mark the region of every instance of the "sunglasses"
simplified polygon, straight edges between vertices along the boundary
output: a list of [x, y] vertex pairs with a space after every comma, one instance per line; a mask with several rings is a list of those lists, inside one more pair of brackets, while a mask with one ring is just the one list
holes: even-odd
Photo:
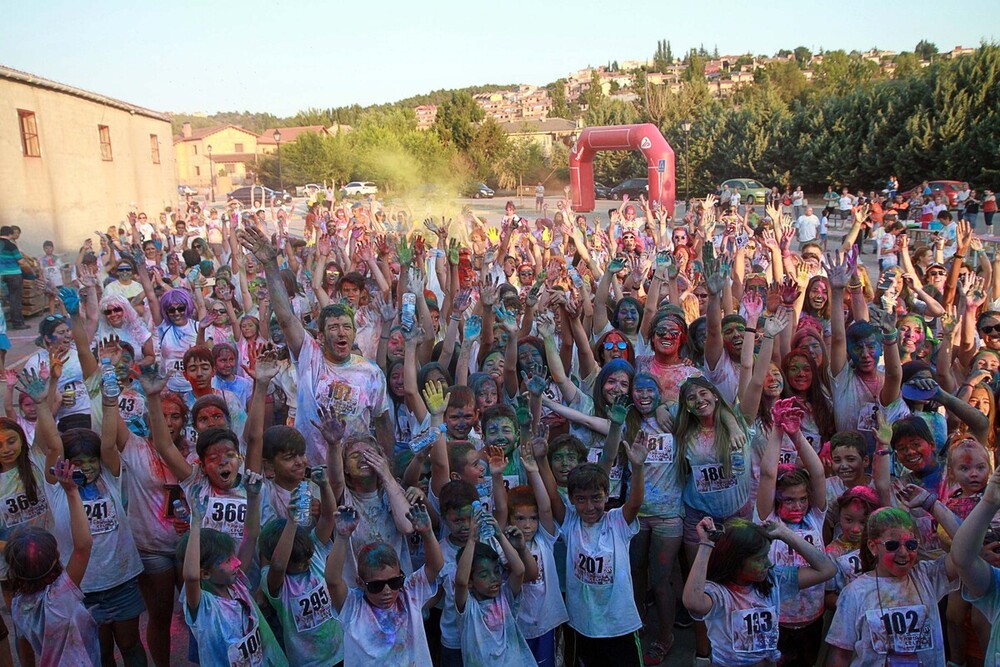
[[661, 328], [657, 328], [654, 332], [654, 336], [661, 338], [678, 338], [681, 336], [681, 332], [676, 330]]
[[941, 271], [932, 271], [927, 273], [928, 278], [935, 277], [943, 277], [947, 275], [945, 272]]
[[186, 312], [186, 306], [174, 306], [166, 308], [168, 314], [182, 314]]
[[132, 268], [127, 266], [121, 266], [116, 268], [117, 272], [121, 273], [122, 272], [132, 272]]
[[111, 314], [118, 313], [122, 313], [124, 308], [118, 307], [110, 307], [102, 311], [106, 316]]
[[1000, 324], [996, 324], [994, 325], [988, 325], [980, 327], [979, 330], [983, 335], [989, 335], [995, 333], [1000, 333]]
[[224, 309], [212, 309], [211, 311], [213, 314], [226, 315], [227, 311]]
[[627, 343], [624, 341], [615, 342], [609, 341], [605, 341], [603, 345], [605, 350], [612, 350], [616, 347], [623, 351], [627, 349]]
[[915, 539], [909, 539], [904, 541], [896, 540], [887, 540], [882, 542], [887, 551], [892, 552], [896, 552], [903, 545], [910, 552], [916, 552], [920, 543]]
[[398, 591], [403, 587], [405, 580], [405, 576], [401, 574], [391, 578], [383, 580], [376, 580], [364, 582], [367, 591], [372, 594], [379, 594], [387, 585], [391, 590]]

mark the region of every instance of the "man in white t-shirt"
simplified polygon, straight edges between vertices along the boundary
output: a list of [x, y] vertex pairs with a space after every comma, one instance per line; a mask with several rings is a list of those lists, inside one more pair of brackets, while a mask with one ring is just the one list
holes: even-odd
[[851, 220], [851, 210], [855, 204], [856, 200], [854, 196], [850, 194], [848, 189], [844, 187], [842, 194], [838, 202], [838, 217], [841, 222]]
[[391, 460], [395, 445], [392, 425], [390, 419], [386, 379], [382, 370], [371, 361], [352, 353], [356, 332], [353, 310], [348, 305], [336, 304], [324, 307], [318, 316], [319, 342], [307, 334], [300, 319], [294, 313], [288, 293], [281, 279], [277, 262], [277, 251], [266, 236], [255, 228], [250, 227], [240, 232], [239, 240], [263, 265], [272, 307], [296, 365], [298, 380], [296, 427], [306, 439], [308, 460], [311, 466], [326, 462], [326, 444], [313, 423], [320, 421], [318, 413], [321, 406], [345, 421], [348, 435], [368, 435], [373, 429], [385, 456]]
[[734, 212], [739, 207], [741, 200], [741, 195], [738, 190], [732, 189], [730, 196], [730, 207]]
[[816, 239], [820, 224], [820, 220], [814, 213], [812, 207], [806, 207], [805, 213], [798, 218], [795, 224], [798, 234], [798, 238], [800, 245]]

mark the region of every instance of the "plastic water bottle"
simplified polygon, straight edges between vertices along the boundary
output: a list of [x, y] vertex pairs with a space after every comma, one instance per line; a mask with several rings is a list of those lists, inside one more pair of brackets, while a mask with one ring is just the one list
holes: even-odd
[[120, 395], [121, 391], [115, 368], [111, 363], [110, 358], [102, 358], [102, 391], [103, 395], [112, 398], [116, 398]]
[[191, 515], [190, 511], [184, 502], [179, 499], [175, 499], [172, 504], [175, 518], [182, 521], [189, 521]]
[[413, 436], [408, 446], [415, 455], [433, 444], [437, 439], [440, 432], [438, 429], [429, 428]]
[[486, 542], [495, 535], [495, 531], [493, 525], [484, 520], [487, 511], [480, 501], [476, 500], [472, 505], [474, 513], [477, 513], [479, 521], [479, 533], [478, 538], [480, 542]]
[[311, 508], [311, 496], [309, 482], [304, 480], [300, 482], [296, 490], [297, 495], [296, 502], [296, 513], [295, 520], [298, 525], [303, 526], [308, 525], [310, 520]]
[[583, 280], [576, 267], [571, 266], [566, 270], [571, 279], [573, 286], [577, 289], [582, 289], [583, 284]]
[[401, 327], [404, 331], [408, 332], [412, 330], [414, 326], [416, 318], [416, 294], [409, 292], [403, 293], [401, 313], [400, 317]]

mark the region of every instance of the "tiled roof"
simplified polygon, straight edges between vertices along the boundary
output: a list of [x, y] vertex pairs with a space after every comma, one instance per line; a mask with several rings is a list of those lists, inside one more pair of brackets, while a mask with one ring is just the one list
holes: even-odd
[[221, 131], [228, 129], [234, 129], [255, 137], [258, 136], [251, 131], [232, 124], [225, 124], [206, 128], [193, 129], [190, 137], [186, 137], [182, 136], [174, 138], [174, 143], [193, 141], [198, 141]]
[[323, 134], [327, 132], [326, 128], [322, 125], [316, 125], [312, 126], [287, 127], [275, 128], [268, 128], [258, 136], [258, 144], [269, 145], [273, 145], [276, 143], [272, 137], [276, 129], [281, 132], [281, 143], [286, 143], [293, 142], [302, 134], [308, 132]]

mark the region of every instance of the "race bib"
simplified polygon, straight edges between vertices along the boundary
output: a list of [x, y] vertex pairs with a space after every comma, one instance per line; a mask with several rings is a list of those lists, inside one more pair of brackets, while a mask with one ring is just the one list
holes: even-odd
[[798, 454], [796, 450], [788, 450], [782, 449], [779, 453], [779, 463], [783, 465], [791, 464], [795, 464], [798, 459]]
[[183, 358], [175, 358], [177, 359], [170, 360], [167, 365], [167, 370], [179, 374], [183, 374]]
[[202, 526], [213, 529], [230, 535], [239, 543], [243, 538], [246, 514], [247, 502], [245, 498], [236, 498], [211, 496], [208, 501]]
[[325, 583], [321, 583], [313, 589], [296, 598], [293, 603], [293, 611], [296, 630], [300, 632], [314, 628], [333, 617], [333, 611], [328, 590]]
[[712, 493], [727, 490], [735, 487], [737, 482], [736, 477], [729, 477], [725, 476], [724, 464], [710, 464], [708, 465], [697, 465], [693, 467], [693, 475], [696, 491], [700, 493]]
[[[613, 464], [609, 472], [609, 479], [610, 485], [609, 494], [609, 498], [618, 498], [621, 493], [621, 487], [624, 471], [624, 467], [617, 464]], [[590, 463], [599, 463], [603, 452], [603, 448], [597, 447], [588, 450], [587, 461]]]
[[672, 434], [666, 433], [648, 437], [648, 445], [649, 449], [646, 461], [647, 464], [672, 464], [674, 461], [674, 440]]
[[259, 626], [255, 624], [254, 628], [234, 645], [228, 647], [228, 658], [230, 667], [258, 667], [263, 665], [263, 656], [261, 638]]
[[866, 615], [873, 648], [878, 654], [885, 654], [891, 651], [897, 653], [913, 653], [935, 648], [933, 639], [932, 628], [923, 605], [866, 610]]
[[613, 551], [591, 554], [579, 551], [574, 559], [574, 573], [577, 579], [583, 583], [589, 585], [605, 586], [614, 583]]
[[339, 416], [354, 416], [358, 414], [360, 398], [358, 389], [344, 381], [334, 380], [326, 382], [321, 381], [317, 387], [317, 394], [319, 403], [327, 407]]
[[118, 521], [116, 509], [110, 498], [101, 498], [96, 500], [83, 501], [85, 511], [90, 529], [92, 535], [104, 534], [118, 529]]
[[9, 528], [31, 520], [47, 512], [47, 504], [44, 498], [40, 496], [36, 501], [31, 502], [26, 494], [22, 492], [8, 495], [0, 498], [0, 507], [3, 513], [3, 523]]
[[778, 642], [778, 615], [774, 607], [757, 608], [736, 610], [731, 612], [731, 624], [733, 635], [733, 651], [741, 653], [776, 650]]
[[[776, 540], [773, 544], [777, 545], [774, 551], [774, 555], [775, 565], [801, 568], [810, 566], [803, 556], [793, 549], [791, 546]], [[822, 537], [820, 533], [810, 530], [805, 530], [792, 528], [792, 531], [799, 536], [811, 546], [818, 547], [822, 550]]]
[[505, 490], [509, 491], [510, 489], [515, 487], [520, 484], [520, 479], [518, 475], [503, 475], [503, 482]]
[[822, 440], [819, 434], [803, 430], [801, 432], [804, 438], [810, 445], [815, 451], [819, 452], [822, 446]]
[[863, 572], [859, 549], [837, 557], [836, 561], [838, 566], [845, 575], [848, 584], [854, 579]]
[[877, 403], [871, 402], [863, 404], [858, 418], [857, 427], [858, 431], [873, 431], [877, 429], [877, 417], [879, 409]]
[[119, 408], [122, 419], [127, 422], [133, 419], [143, 419], [146, 413], [146, 401], [142, 395], [134, 392], [122, 393], [119, 399]]

